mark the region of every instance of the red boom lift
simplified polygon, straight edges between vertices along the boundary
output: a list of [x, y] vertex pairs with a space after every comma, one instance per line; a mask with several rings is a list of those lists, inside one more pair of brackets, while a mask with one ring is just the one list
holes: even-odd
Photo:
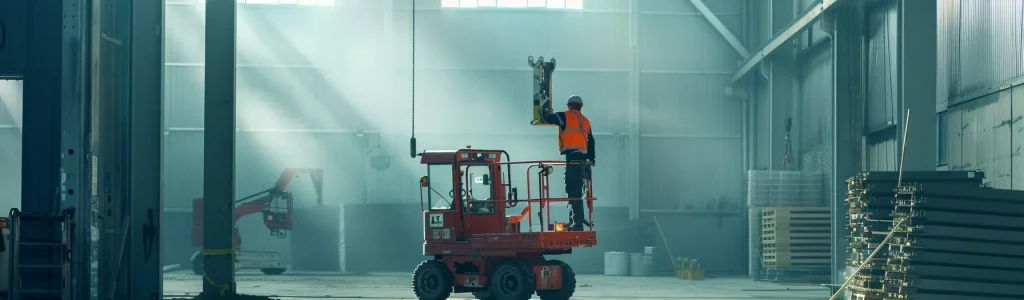
[[[285, 191], [290, 182], [301, 174], [309, 174], [317, 195], [317, 206], [322, 204], [323, 169], [288, 168], [284, 170], [276, 184], [270, 188], [235, 201], [234, 215], [233, 244], [238, 253], [236, 257], [236, 269], [259, 269], [266, 275], [276, 275], [284, 273], [287, 268], [279, 253], [266, 251], [244, 251], [240, 248], [241, 244], [241, 239], [237, 225], [238, 220], [245, 216], [258, 213], [263, 213], [263, 222], [273, 236], [283, 238], [287, 236], [287, 232], [292, 229], [292, 220], [293, 198], [291, 193]], [[203, 246], [203, 198], [193, 199], [193, 213], [192, 244], [196, 246]], [[191, 258], [193, 272], [199, 275], [203, 273], [201, 251], [197, 251]]]
[[[553, 166], [565, 166], [565, 161], [537, 161], [509, 162], [507, 151], [493, 150], [462, 149], [450, 151], [427, 151], [420, 153], [421, 163], [428, 165], [427, 175], [421, 178], [421, 207], [424, 203], [423, 193], [427, 194], [424, 210], [424, 255], [433, 256], [416, 267], [413, 276], [413, 290], [419, 299], [436, 300], [445, 299], [453, 293], [472, 292], [478, 299], [511, 300], [528, 300], [535, 292], [543, 300], [567, 300], [575, 291], [575, 275], [569, 264], [556, 260], [547, 260], [544, 255], [570, 254], [575, 247], [591, 247], [597, 244], [596, 234], [592, 226], [584, 231], [568, 231], [565, 223], [551, 222], [550, 209], [545, 213], [545, 209], [554, 202], [586, 201], [591, 219], [594, 199], [591, 190], [591, 181], [587, 180], [585, 198], [553, 198], [549, 196], [548, 175], [552, 174]], [[527, 165], [527, 198], [519, 201], [517, 189], [510, 185], [511, 165]], [[538, 195], [536, 199], [530, 197], [531, 174], [535, 171]], [[507, 216], [505, 210], [526, 203], [520, 214]], [[530, 213], [533, 208], [538, 208], [539, 229], [535, 230], [533, 217]], [[447, 198], [435, 188], [450, 189]], [[528, 222], [528, 230], [522, 230], [523, 220]], [[504, 153], [506, 161], [500, 159]]]

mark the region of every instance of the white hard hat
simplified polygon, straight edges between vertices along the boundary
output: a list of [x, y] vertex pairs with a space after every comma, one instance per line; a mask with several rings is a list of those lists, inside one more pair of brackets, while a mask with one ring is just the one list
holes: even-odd
[[567, 104], [583, 104], [583, 101], [581, 97], [576, 95], [573, 95], [569, 97], [567, 101]]

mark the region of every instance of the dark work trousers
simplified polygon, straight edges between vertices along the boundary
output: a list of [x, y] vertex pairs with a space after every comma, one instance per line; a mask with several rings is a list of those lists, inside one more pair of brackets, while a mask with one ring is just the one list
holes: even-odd
[[[568, 198], [582, 198], [585, 181], [584, 174], [585, 167], [584, 163], [588, 155], [581, 153], [570, 153], [566, 155], [566, 162], [568, 163], [565, 168], [564, 178], [565, 182], [566, 192]], [[586, 214], [584, 210], [584, 200], [570, 200], [568, 204], [570, 210], [569, 215], [571, 222], [571, 230], [583, 230], [586, 219]]]

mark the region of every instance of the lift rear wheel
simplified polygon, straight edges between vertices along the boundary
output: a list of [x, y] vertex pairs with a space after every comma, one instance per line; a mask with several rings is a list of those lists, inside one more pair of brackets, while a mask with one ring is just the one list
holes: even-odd
[[447, 266], [440, 261], [428, 260], [419, 264], [414, 271], [412, 280], [414, 292], [418, 299], [425, 300], [443, 300], [448, 298], [451, 294], [453, 290], [453, 278]]
[[576, 285], [575, 273], [568, 264], [558, 260], [551, 260], [547, 262], [552, 265], [557, 265], [561, 267], [562, 284], [562, 288], [555, 290], [541, 290], [537, 291], [538, 296], [543, 300], [569, 300], [574, 293]]
[[531, 298], [535, 291], [536, 285], [535, 277], [530, 267], [522, 262], [516, 261], [508, 261], [498, 266], [491, 276], [489, 284], [488, 291], [494, 300], [526, 300]]

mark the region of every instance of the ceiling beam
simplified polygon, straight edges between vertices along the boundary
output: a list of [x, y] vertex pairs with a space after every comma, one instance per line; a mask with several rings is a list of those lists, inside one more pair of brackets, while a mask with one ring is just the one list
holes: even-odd
[[704, 4], [702, 0], [689, 0], [696, 8], [719, 33], [738, 53], [743, 59], [747, 59], [750, 57], [750, 53], [736, 37], [729, 30], [713, 12]]
[[820, 0], [792, 23], [784, 30], [771, 39], [771, 41], [755, 54], [747, 59], [741, 67], [732, 77], [732, 82], [736, 83], [762, 61], [782, 45], [792, 39], [799, 33], [811, 25], [826, 12], [835, 7], [838, 0]]

